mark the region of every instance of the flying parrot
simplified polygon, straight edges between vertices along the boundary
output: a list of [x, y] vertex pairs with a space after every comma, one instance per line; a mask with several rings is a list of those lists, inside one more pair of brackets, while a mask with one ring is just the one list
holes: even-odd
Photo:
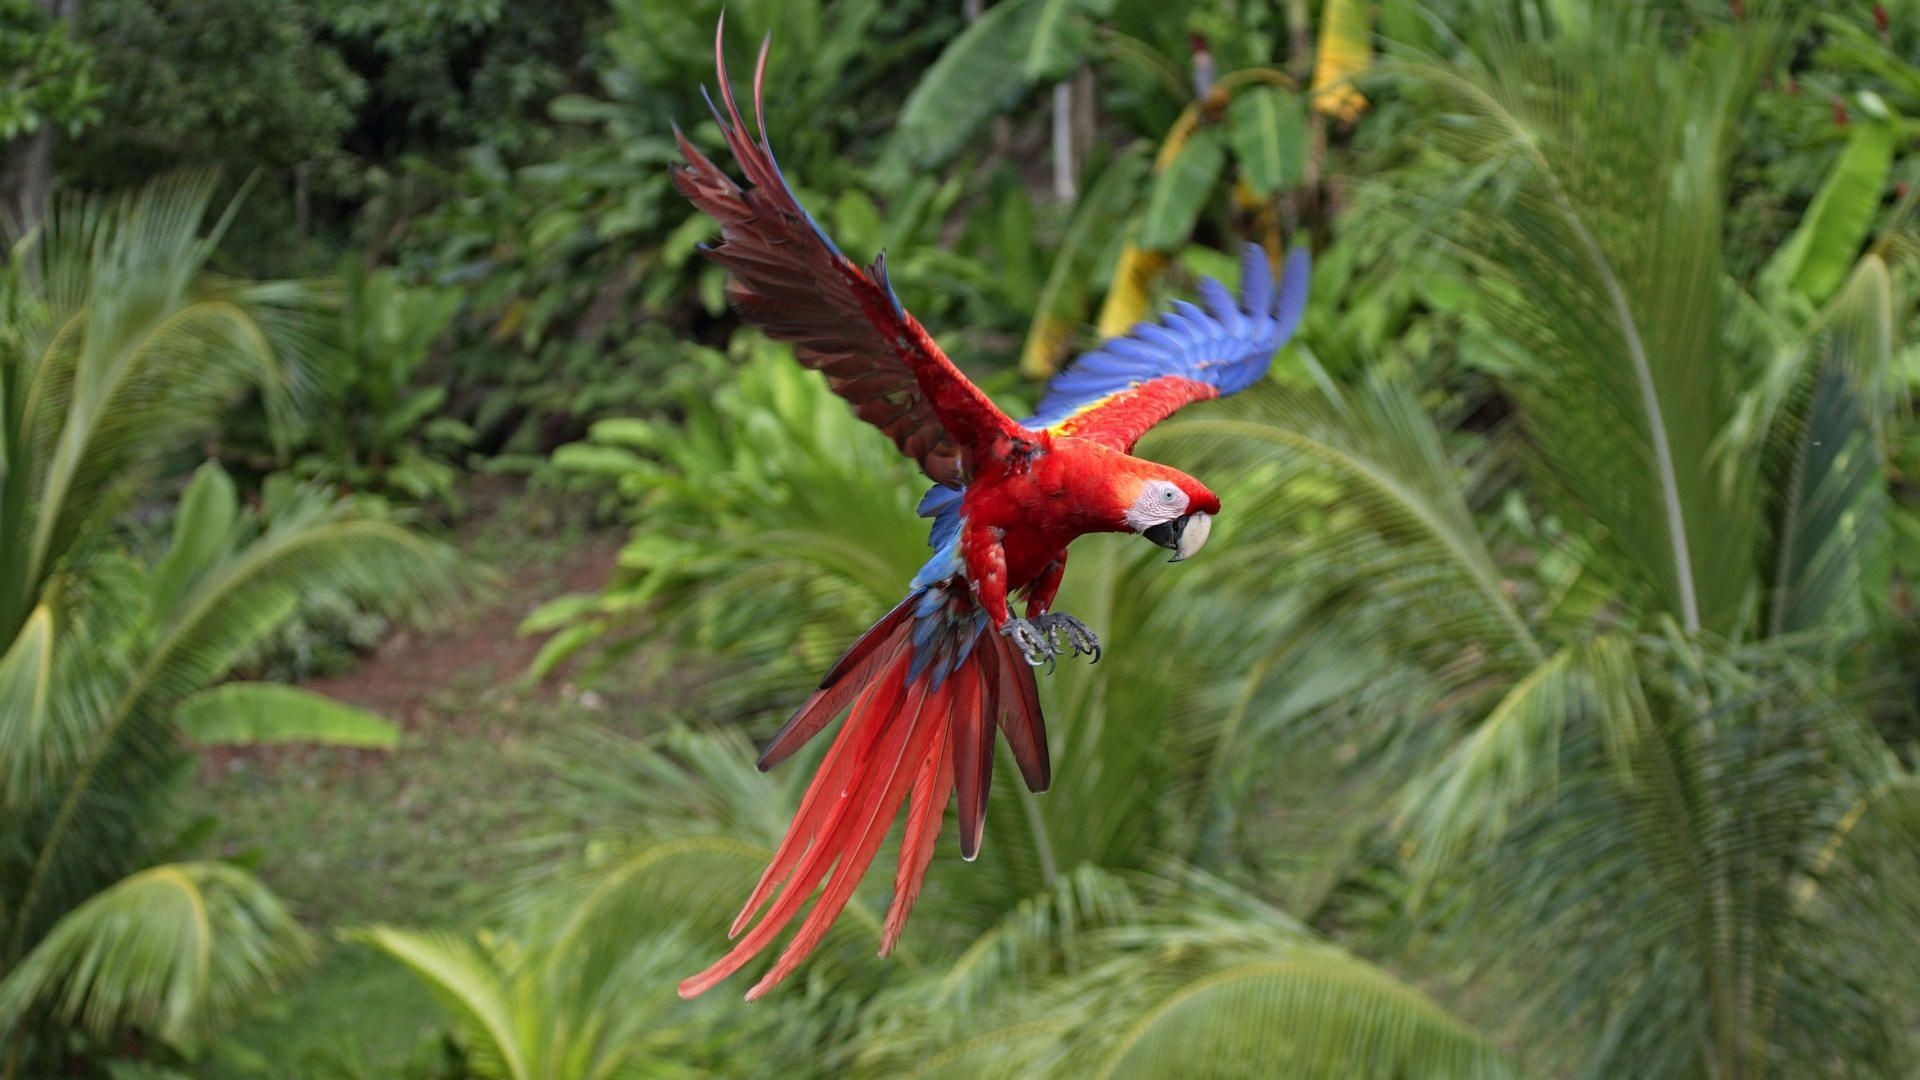
[[[739, 185], [675, 129], [683, 164], [672, 167], [676, 188], [720, 225], [720, 239], [704, 253], [728, 272], [727, 295], [744, 319], [795, 347], [796, 357], [918, 464], [934, 485], [919, 504], [935, 553], [911, 580], [907, 596], [849, 647], [765, 748], [757, 763], [765, 771], [786, 760], [843, 712], [848, 713], [766, 871], [731, 927], [737, 944], [713, 966], [679, 984], [687, 999], [712, 988], [768, 947], [824, 882], [824, 891], [778, 959], [745, 997], [754, 1000], [785, 979], [820, 942], [875, 857], [903, 803], [908, 807], [893, 896], [882, 930], [881, 956], [895, 946], [926, 874], [951, 796], [957, 792], [960, 855], [970, 862], [979, 851], [998, 726], [1030, 791], [1046, 790], [1051, 772], [1034, 671], [1064, 653], [1100, 658], [1099, 639], [1082, 621], [1051, 609], [1074, 538], [1093, 532], [1138, 533], [1183, 561], [1202, 549], [1221, 501], [1203, 483], [1179, 471], [1130, 454], [1144, 432], [1185, 405], [1237, 392], [1259, 381], [1302, 319], [1310, 261], [1304, 249], [1287, 257], [1277, 289], [1265, 251], [1247, 246], [1237, 298], [1211, 279], [1200, 286], [1205, 307], [1186, 303], [1081, 357], [1050, 383], [1034, 415], [1016, 423], [967, 378], [895, 296], [883, 255], [864, 269], [845, 257], [798, 201], [782, 176], [765, 133], [762, 95], [769, 42], [763, 41], [753, 84], [758, 139], [749, 138], [725, 68], [722, 23], [714, 42], [722, 108], [707, 102], [747, 185]], [[1009, 605], [1024, 593], [1024, 617]]]

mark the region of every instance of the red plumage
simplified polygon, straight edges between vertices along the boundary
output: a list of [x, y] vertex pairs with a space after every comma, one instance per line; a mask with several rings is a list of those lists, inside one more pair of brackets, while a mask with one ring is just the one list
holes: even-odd
[[1166, 377], [1139, 384], [1109, 396], [1097, 405], [1054, 426], [1055, 433], [1087, 440], [1127, 454], [1148, 430], [1186, 405], [1220, 397], [1218, 387], [1198, 380], [1176, 377]]

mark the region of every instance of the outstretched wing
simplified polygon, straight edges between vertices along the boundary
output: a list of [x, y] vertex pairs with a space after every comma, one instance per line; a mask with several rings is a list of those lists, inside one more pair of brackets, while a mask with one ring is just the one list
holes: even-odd
[[763, 42], [754, 78], [754, 102], [760, 139], [749, 139], [735, 101], [721, 51], [724, 18], [716, 31], [715, 54], [725, 112], [707, 102], [749, 186], [742, 188], [675, 130], [684, 165], [673, 169], [674, 183], [690, 201], [721, 224], [721, 241], [705, 254], [729, 272], [728, 294], [737, 311], [776, 339], [793, 343], [800, 362], [823, 373], [834, 391], [850, 403], [859, 417], [882, 430], [937, 483], [953, 487], [966, 481], [966, 452], [999, 433], [1018, 434], [1012, 422], [956, 368], [896, 298], [887, 280], [883, 255], [866, 273], [844, 256], [800, 204], [779, 171], [765, 132], [762, 98], [768, 42]]
[[1236, 298], [1211, 278], [1200, 285], [1205, 309], [1183, 301], [1157, 321], [1145, 321], [1080, 358], [1054, 379], [1027, 425], [1094, 441], [1128, 453], [1144, 433], [1185, 405], [1239, 392], [1263, 377], [1277, 350], [1290, 339], [1301, 319], [1306, 303], [1311, 259], [1304, 248], [1295, 249], [1286, 260], [1279, 288], [1275, 290], [1265, 250], [1249, 244], [1243, 256], [1240, 297]]

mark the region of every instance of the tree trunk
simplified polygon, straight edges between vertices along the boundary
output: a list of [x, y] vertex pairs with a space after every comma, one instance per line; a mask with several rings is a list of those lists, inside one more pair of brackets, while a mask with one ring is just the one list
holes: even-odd
[[1073, 94], [1071, 81], [1064, 80], [1054, 85], [1052, 97], [1052, 151], [1053, 195], [1059, 202], [1072, 203], [1076, 193], [1076, 176], [1072, 140], [1073, 118]]
[[[0, 148], [0, 224], [23, 233], [36, 226], [44, 216], [52, 188], [53, 162], [56, 134], [53, 124], [44, 123], [31, 134], [19, 137]], [[34, 0], [56, 19], [71, 22], [77, 13], [78, 0]], [[0, 248], [0, 258], [4, 258], [4, 250]]]
[[37, 225], [44, 215], [51, 188], [54, 135], [52, 125], [44, 124], [34, 133], [16, 138], [0, 152], [0, 212], [9, 230], [23, 233]]

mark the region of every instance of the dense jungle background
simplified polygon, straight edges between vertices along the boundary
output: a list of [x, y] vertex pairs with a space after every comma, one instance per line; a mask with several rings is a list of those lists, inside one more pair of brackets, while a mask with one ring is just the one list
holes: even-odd
[[1060, 604], [1103, 634], [1107, 659], [1042, 678], [1055, 778], [1033, 797], [1003, 759], [980, 860], [963, 864], [949, 826], [899, 954], [873, 956], [893, 874], [876, 871], [813, 961], [764, 1002], [742, 1004], [747, 977], [686, 1003], [673, 985], [713, 960], [820, 752], [761, 776], [752, 755], [845, 644], [898, 599], [925, 552], [918, 472], [777, 345], [739, 326], [696, 246], [714, 233], [670, 188], [671, 122], [718, 154], [705, 104], [719, 3], [687, 0], [0, 0], [0, 822], [0, 1074], [6, 1077], [1241, 1076], [1910, 1076], [1920, 1072], [1920, 517], [1914, 140], [1920, 133], [1920, 0], [1821, 5], [1732, 0], [838, 0], [732, 0], [725, 47], [740, 74], [767, 33], [769, 134], [800, 197], [852, 258], [887, 252], [895, 288], [959, 364], [1015, 415], [1070, 356], [1217, 277], [1231, 284], [1241, 243], [1315, 251], [1309, 315], [1263, 386], [1163, 424], [1141, 451], [1206, 478], [1227, 507], [1204, 556], [1174, 569], [1127, 537], [1082, 540]]

